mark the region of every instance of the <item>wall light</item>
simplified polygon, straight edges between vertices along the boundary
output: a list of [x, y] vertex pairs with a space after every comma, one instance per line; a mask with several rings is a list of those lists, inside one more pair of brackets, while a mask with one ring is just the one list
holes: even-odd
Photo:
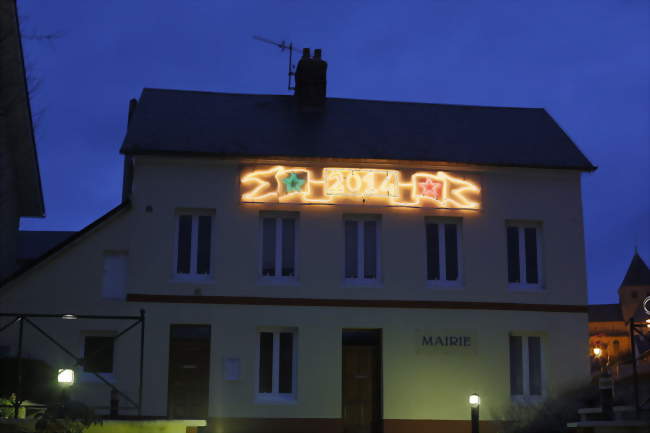
[[58, 371], [57, 380], [60, 385], [65, 386], [70, 386], [74, 384], [75, 377], [74, 372], [74, 370], [70, 369], [59, 369]]

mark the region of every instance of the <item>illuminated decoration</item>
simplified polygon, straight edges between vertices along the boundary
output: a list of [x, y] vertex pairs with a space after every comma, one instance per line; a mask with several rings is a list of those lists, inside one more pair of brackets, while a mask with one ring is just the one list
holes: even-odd
[[298, 177], [293, 171], [289, 176], [285, 177], [282, 181], [285, 185], [286, 191], [289, 192], [299, 192], [306, 181]]
[[480, 209], [480, 189], [476, 181], [470, 180], [442, 171], [430, 172], [422, 171], [366, 168], [310, 167], [290, 167], [278, 165], [277, 166], [243, 167], [241, 174], [241, 202], [264, 203], [321, 204], [333, 205], [338, 204], [380, 206], [421, 207], [453, 209]]
[[422, 196], [429, 197], [435, 199], [440, 199], [441, 191], [443, 184], [440, 182], [435, 182], [428, 178], [423, 182], [419, 182], [418, 185], [420, 189], [420, 193]]

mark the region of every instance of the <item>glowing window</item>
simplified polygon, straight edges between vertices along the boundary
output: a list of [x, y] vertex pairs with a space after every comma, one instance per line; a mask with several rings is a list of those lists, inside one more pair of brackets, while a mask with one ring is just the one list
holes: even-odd
[[509, 339], [510, 365], [510, 382], [511, 394], [513, 397], [542, 396], [543, 392], [542, 371], [542, 344], [541, 337], [537, 336], [525, 336], [511, 335]]
[[432, 219], [425, 222], [426, 249], [427, 280], [431, 281], [452, 282], [458, 282], [460, 277], [460, 249], [461, 245], [460, 236], [460, 222], [448, 220], [438, 220]]
[[257, 396], [263, 398], [276, 397], [294, 399], [296, 386], [296, 330], [282, 329], [280, 330], [265, 330], [259, 332], [259, 362]]
[[539, 225], [527, 223], [509, 223], [507, 227], [507, 252], [508, 274], [508, 282], [512, 285], [517, 286], [540, 287], [542, 283], [541, 272], [541, 229]]
[[344, 224], [344, 234], [345, 238], [344, 255], [345, 264], [344, 269], [345, 278], [349, 280], [374, 280], [378, 279], [380, 270], [379, 255], [380, 244], [379, 239], [379, 222], [378, 218], [371, 216], [358, 216], [356, 217], [346, 217]]
[[212, 227], [212, 214], [204, 212], [182, 213], [177, 215], [177, 230], [175, 256], [175, 272], [176, 276], [201, 276], [205, 277], [210, 276]]
[[292, 278], [296, 276], [296, 236], [297, 214], [263, 213], [261, 216], [261, 277], [285, 277]]

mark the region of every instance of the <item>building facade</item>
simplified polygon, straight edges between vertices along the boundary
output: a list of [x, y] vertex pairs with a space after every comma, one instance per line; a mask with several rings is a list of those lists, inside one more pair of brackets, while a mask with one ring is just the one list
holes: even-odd
[[44, 217], [44, 207], [38, 163], [34, 138], [27, 81], [24, 65], [20, 31], [16, 4], [15, 0], [0, 0], [0, 69], [0, 281], [16, 271], [17, 265], [18, 233], [20, 217]]
[[[146, 311], [142, 415], [208, 419], [210, 432], [308, 431], [347, 432], [465, 431], [469, 424], [468, 395], [479, 393], [485, 431], [494, 430], [513, 404], [535, 404], [589, 380], [587, 308], [580, 174], [595, 169], [543, 110], [472, 107], [329, 99], [312, 104], [285, 96], [240, 95], [146, 89], [134, 108], [122, 150], [129, 158], [126, 201], [0, 288], [3, 312], [137, 316], [142, 308]], [[112, 340], [125, 326], [114, 320], [50, 320], [47, 328], [85, 361], [71, 394], [107, 408], [111, 392], [85, 369], [97, 372], [135, 399], [138, 391], [138, 334], [129, 333]], [[25, 353], [62, 368], [71, 361], [28, 326], [25, 331]], [[14, 344], [1, 334], [3, 344]]]

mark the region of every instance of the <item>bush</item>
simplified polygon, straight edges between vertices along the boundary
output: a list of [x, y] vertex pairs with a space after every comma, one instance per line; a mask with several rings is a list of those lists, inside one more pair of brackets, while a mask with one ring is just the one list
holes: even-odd
[[[22, 400], [28, 400], [43, 403], [51, 402], [56, 400], [58, 394], [57, 379], [56, 380], [57, 371], [44, 361], [35, 359], [23, 358], [21, 363], [22, 388], [21, 393], [18, 397]], [[17, 376], [17, 358], [0, 358], [0, 396], [9, 396], [17, 392], [18, 379]]]
[[68, 401], [61, 405], [51, 406], [43, 413], [38, 415], [38, 420], [35, 426], [36, 433], [81, 433], [88, 427], [95, 424], [102, 424], [101, 417], [95, 415], [93, 410], [82, 403], [75, 401]]
[[563, 433], [568, 431], [567, 423], [578, 420], [578, 409], [588, 407], [596, 407], [600, 404], [598, 389], [594, 385], [590, 384], [566, 392], [553, 398], [547, 398], [543, 403], [526, 405], [522, 404], [513, 404], [504, 416], [504, 433]]

